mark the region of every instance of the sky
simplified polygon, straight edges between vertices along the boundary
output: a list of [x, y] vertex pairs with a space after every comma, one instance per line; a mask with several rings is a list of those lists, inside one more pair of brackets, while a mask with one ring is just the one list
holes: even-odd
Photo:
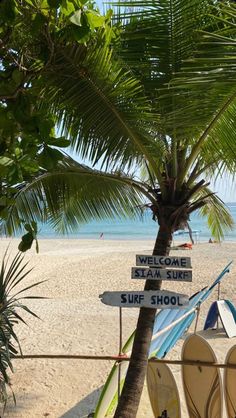
[[224, 175], [221, 179], [217, 180], [215, 184], [213, 182], [213, 186], [212, 188], [217, 194], [225, 203], [230, 202], [236, 202], [236, 180], [233, 180], [233, 178], [226, 175]]

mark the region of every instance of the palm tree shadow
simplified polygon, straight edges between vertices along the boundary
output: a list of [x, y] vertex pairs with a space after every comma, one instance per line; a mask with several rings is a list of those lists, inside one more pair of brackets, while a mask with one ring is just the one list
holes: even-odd
[[89, 416], [93, 417], [92, 413], [94, 412], [97, 401], [100, 393], [101, 393], [102, 387], [100, 387], [92, 392], [80, 401], [73, 407], [58, 418], [86, 418]]

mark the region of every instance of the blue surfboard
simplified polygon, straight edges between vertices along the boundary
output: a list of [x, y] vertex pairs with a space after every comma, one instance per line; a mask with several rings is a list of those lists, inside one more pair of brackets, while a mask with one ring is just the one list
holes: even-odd
[[204, 329], [205, 330], [214, 328], [217, 321], [219, 315], [218, 310], [217, 302], [215, 301], [214, 301], [211, 306], [208, 312], [204, 326], [203, 330]]

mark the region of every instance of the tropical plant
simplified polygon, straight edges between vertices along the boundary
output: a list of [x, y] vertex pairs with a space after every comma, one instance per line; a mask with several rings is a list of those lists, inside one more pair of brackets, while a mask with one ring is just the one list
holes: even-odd
[[[43, 281], [22, 287], [22, 284], [25, 279], [32, 270], [33, 269], [27, 269], [28, 262], [24, 262], [24, 257], [20, 252], [10, 261], [6, 251], [1, 263], [0, 278], [0, 402], [5, 405], [8, 398], [7, 389], [12, 387], [11, 386], [10, 378], [8, 368], [13, 372], [12, 358], [19, 352], [22, 354], [20, 343], [15, 330], [15, 325], [21, 322], [26, 323], [19, 311], [24, 311], [38, 318], [38, 316], [22, 302], [22, 300], [40, 298], [36, 296], [30, 296], [27, 292], [31, 289], [43, 282]], [[14, 399], [14, 393], [12, 391]]]
[[[63, 156], [59, 148], [69, 147], [70, 141], [56, 135], [56, 120], [43, 101], [43, 83], [42, 76], [45, 70], [49, 71], [54, 59], [54, 43], [58, 47], [68, 45], [76, 44], [84, 45], [95, 36], [99, 28], [105, 37], [108, 28], [109, 36], [111, 36], [111, 28], [107, 24], [110, 18], [109, 11], [106, 16], [101, 16], [98, 11], [90, 1], [68, 0], [1, 0], [0, 5], [0, 23], [1, 27], [0, 38], [0, 168], [1, 172], [0, 181], [0, 219], [5, 219], [8, 215], [8, 207], [12, 204], [19, 184], [29, 181], [44, 171], [54, 169]], [[23, 218], [18, 223], [23, 228], [27, 224], [27, 236], [24, 235], [24, 244], [21, 248], [29, 247], [33, 241], [35, 228]]]
[[[130, 2], [119, 2], [120, 9], [118, 15], [121, 38], [115, 39], [112, 46], [99, 38], [86, 46], [77, 44], [55, 47], [53, 64], [43, 77], [45, 87], [44, 94], [48, 107], [60, 123], [60, 132], [70, 139], [74, 151], [93, 165], [99, 162], [101, 169], [96, 170], [77, 163], [67, 156], [51, 173], [45, 173], [19, 190], [5, 225], [9, 231], [14, 231], [20, 218], [38, 220], [47, 217], [54, 227], [61, 230], [67, 230], [94, 217], [101, 218], [121, 215], [128, 216], [138, 211], [141, 206], [150, 208], [154, 219], [158, 224], [158, 232], [153, 251], [157, 255], [169, 255], [173, 234], [176, 230], [187, 226], [192, 212], [198, 210], [207, 218], [213, 234], [218, 239], [222, 238], [224, 229], [232, 227], [233, 221], [225, 205], [209, 188], [209, 181], [212, 177], [226, 172], [235, 173], [236, 163], [235, 119], [236, 87], [234, 70], [235, 56], [235, 5], [230, 2], [203, 0], [147, 0]], [[129, 368], [115, 417], [134, 418], [136, 414], [143, 386], [156, 309], [141, 308], [137, 326]], [[162, 282], [146, 281], [145, 290], [159, 290]], [[122, 12], [124, 6], [129, 6], [127, 13]]]

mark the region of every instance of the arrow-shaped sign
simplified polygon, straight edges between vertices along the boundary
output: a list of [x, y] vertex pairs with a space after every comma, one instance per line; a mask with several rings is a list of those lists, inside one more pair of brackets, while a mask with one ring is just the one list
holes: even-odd
[[101, 300], [104, 304], [113, 306], [124, 307], [135, 307], [139, 308], [141, 307], [162, 309], [165, 308], [182, 308], [186, 307], [189, 303], [189, 299], [187, 295], [175, 293], [168, 291], [162, 290], [160, 291], [125, 291], [121, 292], [117, 291], [111, 292], [107, 291], [100, 295]]

